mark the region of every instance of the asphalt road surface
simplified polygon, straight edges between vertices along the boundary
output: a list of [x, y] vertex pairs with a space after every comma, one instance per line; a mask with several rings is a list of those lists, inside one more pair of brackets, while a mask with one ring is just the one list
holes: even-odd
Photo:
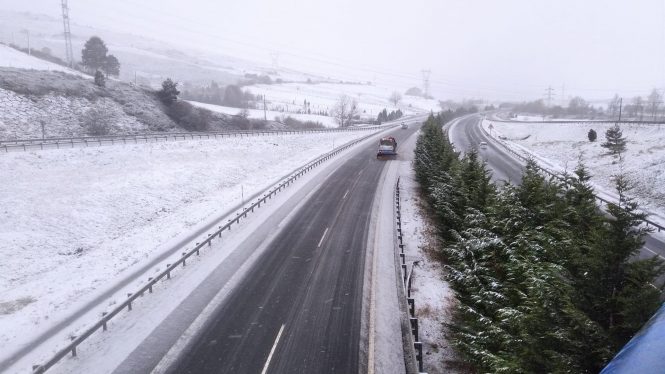
[[[373, 201], [380, 175], [387, 161], [376, 160], [376, 144], [372, 144], [353, 156], [327, 178], [302, 207], [295, 217], [278, 234], [245, 277], [205, 325], [200, 334], [168, 371], [174, 373], [352, 373], [365, 372], [367, 364], [360, 355], [363, 293], [364, 263]], [[391, 132], [399, 144], [415, 131], [417, 126], [412, 126], [408, 129], [397, 129]]]

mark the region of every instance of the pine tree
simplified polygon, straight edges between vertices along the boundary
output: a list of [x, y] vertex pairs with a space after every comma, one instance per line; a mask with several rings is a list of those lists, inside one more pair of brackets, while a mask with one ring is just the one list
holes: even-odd
[[485, 164], [479, 159], [477, 150], [473, 150], [467, 153], [462, 161], [460, 171], [461, 175], [462, 187], [467, 198], [469, 207], [482, 211], [491, 204], [491, 199], [495, 192], [495, 188], [491, 181], [490, 173], [487, 169]]
[[612, 155], [616, 155], [621, 153], [625, 151], [626, 147], [626, 140], [623, 136], [621, 130], [618, 123], [611, 127], [605, 132], [606, 142], [601, 144], [601, 146], [608, 149]]
[[96, 36], [93, 36], [86, 42], [82, 51], [82, 63], [89, 71], [93, 71], [104, 68], [106, 62], [108, 49], [102, 39]]
[[106, 73], [107, 75], [112, 76], [118, 77], [120, 72], [120, 64], [117, 58], [113, 55], [108, 55], [105, 60], [104, 62], [103, 69]]
[[587, 135], [590, 142], [594, 142], [597, 138], [597, 134], [595, 130], [591, 129], [590, 129]]
[[651, 285], [652, 280], [664, 273], [665, 269], [661, 260], [656, 257], [645, 260], [638, 260], [633, 258], [644, 244], [644, 237], [650, 230], [640, 225], [647, 215], [638, 211], [638, 204], [626, 194], [633, 188], [625, 175], [621, 174], [614, 177], [619, 199], [619, 204], [608, 203], [607, 211], [612, 217], [606, 221], [605, 240], [602, 244], [605, 253], [600, 264], [600, 284], [603, 288], [598, 291], [598, 314], [599, 322], [608, 328], [614, 348], [618, 348], [643, 325], [658, 307], [660, 292]]

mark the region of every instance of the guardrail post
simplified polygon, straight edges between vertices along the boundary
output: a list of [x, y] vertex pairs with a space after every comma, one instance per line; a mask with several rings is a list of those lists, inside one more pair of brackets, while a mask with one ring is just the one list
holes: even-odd
[[409, 312], [411, 316], [414, 316], [415, 314], [415, 302], [414, 298], [407, 298], [407, 302], [409, 307]]
[[[103, 331], [107, 331], [107, 323], [106, 319], [103, 319], [102, 325]], [[107, 312], [102, 312], [102, 317], [105, 317], [107, 314]]]
[[[171, 278], [170, 273], [170, 271], [167, 271], [166, 275], [167, 277], [167, 279], [170, 279]], [[167, 266], [167, 270], [169, 268], [171, 264], [167, 263], [166, 268]]]
[[186, 257], [186, 252], [182, 252], [181, 255], [183, 258], [182, 264], [184, 268], [186, 265], [186, 260], [185, 255]]
[[218, 230], [219, 232], [218, 237], [221, 238], [222, 226], [218, 226]]
[[403, 272], [403, 283], [406, 284], [407, 274], [407, 265], [403, 264], [401, 265]]
[[209, 238], [208, 242], [208, 246], [211, 246], [211, 240], [212, 242], [211, 238], [210, 240], [211, 234], [208, 234], [208, 238]]
[[413, 317], [411, 317], [410, 320], [412, 334], [413, 334], [416, 341], [419, 341], [419, 334], [418, 319]]
[[[152, 293], [153, 292], [152, 285], [149, 285], [148, 287], [149, 293]], [[149, 283], [152, 282], [153, 278], [151, 277], [148, 278]]]
[[[131, 311], [132, 309], [132, 304], [130, 300], [128, 303], [128, 311]], [[132, 295], [132, 293], [127, 293], [127, 297], [130, 298]]]
[[420, 342], [414, 342], [414, 347], [416, 350], [416, 358], [418, 362], [418, 366], [419, 372], [423, 373], [423, 364], [422, 347], [422, 343]]

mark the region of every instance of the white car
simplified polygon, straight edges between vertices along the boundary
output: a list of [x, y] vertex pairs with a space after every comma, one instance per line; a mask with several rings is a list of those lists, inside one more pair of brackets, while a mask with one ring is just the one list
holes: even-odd
[[408, 124], [404, 123], [401, 123], [401, 128], [404, 129], [408, 129]]
[[487, 147], [487, 143], [483, 141], [484, 142], [480, 142], [479, 144], [479, 147], [482, 149], [486, 149]]

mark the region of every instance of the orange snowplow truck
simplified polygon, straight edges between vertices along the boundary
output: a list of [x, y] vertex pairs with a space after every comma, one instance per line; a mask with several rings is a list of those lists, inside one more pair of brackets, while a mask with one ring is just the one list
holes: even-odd
[[385, 137], [380, 140], [377, 155], [377, 159], [386, 158], [394, 158], [397, 154], [397, 143], [394, 137]]

